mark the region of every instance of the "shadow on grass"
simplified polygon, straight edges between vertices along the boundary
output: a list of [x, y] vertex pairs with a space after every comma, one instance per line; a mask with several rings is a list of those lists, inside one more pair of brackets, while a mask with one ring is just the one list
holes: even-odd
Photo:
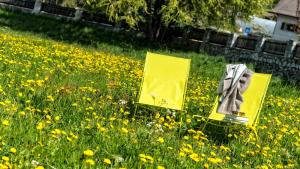
[[[175, 46], [170, 43], [155, 43], [143, 38], [137, 38], [136, 34], [131, 31], [125, 30], [118, 32], [105, 28], [95, 24], [84, 22], [75, 22], [70, 20], [60, 19], [56, 19], [51, 17], [17, 12], [13, 12], [2, 9], [0, 9], [0, 27], [7, 27], [12, 30], [25, 33], [37, 34], [38, 35], [47, 38], [68, 43], [76, 43], [85, 46], [90, 47], [94, 47], [98, 48], [103, 51], [111, 52], [117, 54], [133, 56], [141, 55], [137, 58], [143, 57], [148, 50], [169, 52], [172, 51], [187, 53], [188, 52], [194, 52], [181, 46]], [[168, 42], [171, 40], [168, 38]]]
[[155, 48], [157, 47], [145, 40], [136, 38], [133, 33], [115, 32], [101, 28], [98, 26], [92, 24], [80, 22], [69, 21], [61, 19], [56, 19], [44, 16], [39, 16], [31, 14], [20, 13], [16, 12], [11, 12], [1, 9], [0, 12], [0, 27], [8, 27], [13, 30], [22, 32], [26, 32], [35, 34], [39, 34], [45, 36], [54, 40], [63, 41], [69, 43], [77, 43], [81, 45], [97, 47], [100, 44], [105, 44], [109, 46], [113, 45], [121, 48], [124, 50], [141, 50], [147, 48]]

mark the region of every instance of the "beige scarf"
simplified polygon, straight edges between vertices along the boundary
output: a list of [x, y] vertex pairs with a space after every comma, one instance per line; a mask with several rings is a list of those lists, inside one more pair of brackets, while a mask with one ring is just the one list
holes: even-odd
[[219, 104], [218, 111], [219, 113], [228, 114], [232, 114], [237, 113], [240, 111], [240, 107], [243, 102], [243, 98], [242, 95], [246, 90], [248, 87], [250, 83], [253, 72], [247, 68], [244, 64], [238, 64], [236, 65], [230, 64], [226, 66], [226, 70], [219, 84], [218, 90], [219, 98]]

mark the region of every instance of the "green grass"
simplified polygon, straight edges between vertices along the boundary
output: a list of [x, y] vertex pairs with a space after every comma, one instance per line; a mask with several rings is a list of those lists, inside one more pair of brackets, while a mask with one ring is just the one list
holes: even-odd
[[[246, 127], [237, 126], [229, 129], [209, 125], [205, 130], [201, 130], [204, 122], [192, 118], [192, 114], [199, 114], [207, 117], [215, 97], [218, 81], [222, 74], [226, 61], [221, 57], [215, 57], [199, 53], [187, 52], [151, 44], [144, 40], [134, 38], [132, 34], [116, 33], [105, 31], [94, 26], [25, 14], [11, 13], [0, 9], [0, 113], [1, 126], [0, 131], [0, 148], [1, 164], [7, 166], [14, 166], [18, 168], [33, 168], [39, 165], [48, 168], [157, 168], [161, 166], [168, 168], [289, 168], [298, 168], [300, 156], [300, 90], [276, 77], [272, 78], [262, 112], [259, 125], [257, 126], [258, 138]], [[136, 101], [143, 70], [144, 57], [147, 51], [155, 52], [184, 57], [192, 59], [192, 64], [187, 93], [185, 113], [176, 112], [176, 117], [171, 116], [167, 110], [143, 106], [138, 109], [138, 113], [134, 114], [134, 101]], [[83, 155], [87, 149], [93, 150], [94, 155]], [[89, 165], [87, 159], [92, 159], [95, 165]], [[104, 159], [110, 159], [111, 164], [104, 163]], [[126, 105], [120, 104], [120, 100], [127, 101]]]

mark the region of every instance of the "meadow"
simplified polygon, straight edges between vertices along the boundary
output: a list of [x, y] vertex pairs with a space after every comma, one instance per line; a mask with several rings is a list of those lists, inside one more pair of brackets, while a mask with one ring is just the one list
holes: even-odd
[[[217, 86], [226, 62], [222, 57], [215, 57], [204, 54], [195, 53], [148, 45], [140, 39], [133, 39], [127, 35], [117, 34], [89, 26], [84, 26], [73, 23], [35, 16], [22, 14], [16, 14], [0, 10], [0, 156], [0, 168], [108, 168], [120, 169], [147, 168], [161, 169], [178, 168], [259, 168], [263, 169], [274, 168], [300, 168], [300, 90], [276, 77], [272, 78], [257, 128], [258, 138], [249, 128], [238, 125], [228, 128], [220, 126], [210, 125], [202, 129], [206, 119], [192, 118], [195, 114], [207, 117], [214, 101]], [[188, 86], [184, 112], [179, 112], [145, 106], [140, 106], [135, 114], [135, 105], [143, 72], [144, 59], [147, 51], [149, 51], [193, 59]], [[71, 28], [77, 29], [72, 33]], [[77, 35], [73, 34], [82, 31]]]

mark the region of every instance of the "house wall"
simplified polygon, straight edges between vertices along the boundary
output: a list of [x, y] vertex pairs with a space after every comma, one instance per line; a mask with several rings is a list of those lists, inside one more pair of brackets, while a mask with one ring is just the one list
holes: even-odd
[[285, 30], [281, 30], [282, 23], [295, 24], [297, 24], [297, 19], [294, 17], [287, 16], [283, 15], [278, 15], [278, 16], [274, 32], [272, 38], [276, 40], [286, 41], [289, 40], [294, 40], [298, 41], [299, 39], [298, 35], [296, 33], [289, 31]]

